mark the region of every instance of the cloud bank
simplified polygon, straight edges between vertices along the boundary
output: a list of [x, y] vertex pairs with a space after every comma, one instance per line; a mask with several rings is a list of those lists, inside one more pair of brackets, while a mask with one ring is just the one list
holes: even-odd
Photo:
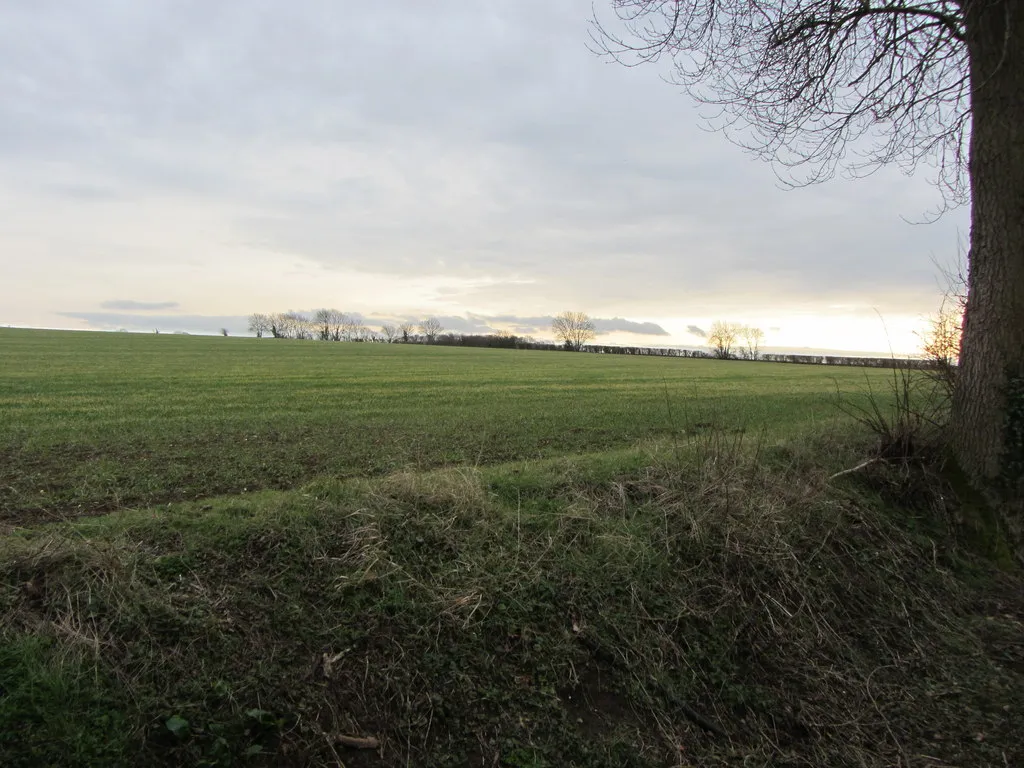
[[101, 303], [101, 308], [110, 310], [141, 311], [155, 311], [160, 310], [173, 309], [179, 306], [178, 302], [169, 301], [159, 302], [148, 302], [129, 300], [109, 300]]
[[[59, 316], [82, 321], [90, 327], [103, 330], [164, 331], [186, 331], [196, 333], [219, 333], [221, 328], [227, 328], [232, 334], [241, 335], [248, 333], [248, 315], [143, 314], [128, 312], [60, 311]], [[487, 316], [468, 314], [463, 316], [451, 315], [435, 316], [447, 332], [470, 334], [490, 334], [509, 329], [516, 334], [546, 337], [551, 336], [552, 317]], [[645, 336], [669, 336], [668, 332], [657, 323], [632, 321], [622, 318], [593, 318], [600, 336], [619, 332]], [[386, 323], [397, 324], [409, 321], [415, 325], [424, 319], [423, 315], [388, 316], [348, 313], [355, 322], [377, 328]], [[127, 306], [126, 309], [149, 310], [157, 309], [156, 303], [123, 302], [128, 305], [143, 304], [143, 306]], [[298, 313], [312, 318], [316, 310], [305, 310]], [[104, 302], [104, 308], [115, 302]]]
[[[590, 0], [467, 3], [451, 0], [345, 4], [324, 0], [285, 5], [273, 0], [220, 0], [215, 4], [176, 0], [97, 0], [91, 3], [5, 3], [0, 7], [0, 206], [11, 225], [0, 234], [5, 273], [0, 295], [6, 322], [42, 322], [71, 306], [98, 306], [109, 311], [206, 313], [234, 317], [269, 306], [346, 305], [365, 313], [436, 314], [468, 333], [503, 322], [524, 333], [544, 328], [550, 315], [568, 306], [601, 318], [600, 331], [665, 336], [663, 327], [622, 317], [685, 318], [928, 312], [937, 299], [933, 260], [947, 261], [969, 221], [960, 210], [931, 225], [913, 226], [939, 199], [924, 181], [888, 168], [868, 178], [782, 192], [770, 167], [753, 161], [719, 134], [705, 132], [696, 106], [660, 79], [658, 68], [609, 66], [586, 50]], [[105, 298], [152, 295], [155, 289], [181, 303]]]

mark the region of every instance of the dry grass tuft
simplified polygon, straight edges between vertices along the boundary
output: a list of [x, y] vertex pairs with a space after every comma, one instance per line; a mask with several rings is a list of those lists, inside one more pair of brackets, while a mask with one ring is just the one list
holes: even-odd
[[[152, 764], [394, 765], [625, 766], [1006, 765], [1024, 763], [1016, 726], [1024, 700], [1024, 596], [1019, 573], [1001, 573], [968, 551], [939, 512], [940, 492], [923, 504], [906, 503], [930, 478], [892, 473], [887, 464], [829, 482], [840, 460], [828, 444], [768, 445], [760, 438], [714, 430], [644, 450], [530, 465], [398, 475], [350, 484], [323, 482], [300, 492], [176, 508], [11, 537], [3, 542], [0, 630], [9, 670], [0, 702], [0, 732], [31, 704], [47, 714], [21, 733], [23, 742], [44, 755], [58, 721], [103, 732], [119, 716], [119, 761]], [[118, 763], [92, 747], [66, 764], [94, 765]], [[42, 689], [29, 673], [43, 664], [60, 685]], [[9, 765], [30, 764], [22, 751], [6, 755]]]

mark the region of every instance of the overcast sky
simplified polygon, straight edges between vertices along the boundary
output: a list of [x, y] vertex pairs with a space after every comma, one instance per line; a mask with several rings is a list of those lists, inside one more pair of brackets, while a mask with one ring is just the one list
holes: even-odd
[[700, 344], [699, 330], [718, 318], [762, 325], [772, 346], [911, 351], [913, 329], [939, 303], [936, 262], [951, 263], [968, 228], [967, 210], [954, 211], [933, 224], [918, 224], [940, 201], [923, 174], [911, 179], [894, 170], [794, 191], [782, 190], [770, 168], [702, 126], [701, 111], [654, 67], [626, 68], [602, 61], [587, 50], [591, 0], [416, 1], [278, 0], [37, 0], [0, 3], [0, 323], [49, 327], [243, 331], [247, 313], [335, 307], [375, 319], [435, 314], [474, 328], [523, 327], [567, 308], [603, 318], [610, 342]]

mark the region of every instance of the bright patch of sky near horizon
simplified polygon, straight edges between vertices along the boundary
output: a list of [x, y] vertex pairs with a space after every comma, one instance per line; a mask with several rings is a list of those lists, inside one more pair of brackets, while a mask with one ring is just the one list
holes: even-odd
[[87, 4], [43, 0], [0, 7], [0, 323], [46, 327], [214, 330], [225, 324], [238, 335], [249, 312], [330, 307], [385, 317], [436, 315], [535, 318], [567, 309], [661, 325], [669, 335], [610, 334], [601, 338], [625, 343], [700, 345], [689, 330], [720, 318], [762, 326], [769, 346], [906, 353], [919, 346], [914, 332], [939, 303], [938, 264], [953, 264], [968, 226], [966, 210], [953, 211], [932, 224], [916, 224], [940, 201], [925, 176], [905, 177], [895, 169], [792, 191], [781, 190], [770, 166], [753, 160], [719, 134], [702, 130], [701, 111], [652, 67], [629, 69], [603, 62], [586, 50], [590, 0], [515, 0], [365, 3], [304, 0], [286, 6], [271, 0], [150, 0], [100, 0]]

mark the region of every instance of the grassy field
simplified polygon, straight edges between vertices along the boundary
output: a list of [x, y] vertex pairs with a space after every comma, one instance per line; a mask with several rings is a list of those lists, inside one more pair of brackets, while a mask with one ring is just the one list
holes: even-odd
[[480, 766], [512, 768], [703, 766], [1004, 766], [1024, 764], [1019, 725], [1024, 704], [1024, 583], [1019, 570], [998, 568], [964, 535], [962, 507], [950, 485], [920, 456], [835, 476], [870, 455], [872, 437], [835, 407], [837, 389], [856, 401], [869, 385], [885, 396], [889, 375], [882, 371], [560, 353], [0, 329], [0, 761], [2, 766]]
[[289, 488], [320, 475], [350, 477], [385, 474], [400, 469], [484, 464], [528, 458], [542, 458], [628, 446], [654, 436], [687, 436], [712, 427], [785, 437], [847, 425], [835, 406], [837, 388], [856, 394], [870, 381], [884, 390], [886, 372], [810, 366], [401, 345], [325, 344], [297, 341], [0, 329], [0, 523], [53, 519], [133, 506], [272, 488]]

